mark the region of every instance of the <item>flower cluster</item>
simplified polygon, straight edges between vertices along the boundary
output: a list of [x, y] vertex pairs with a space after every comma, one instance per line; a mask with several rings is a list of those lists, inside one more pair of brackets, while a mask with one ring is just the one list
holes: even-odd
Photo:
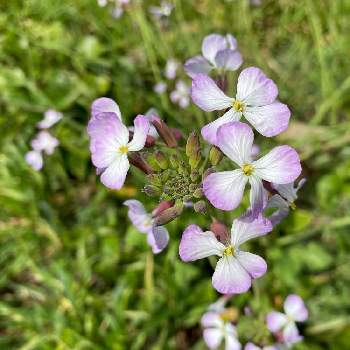
[[[266, 324], [261, 324], [260, 328], [265, 328], [273, 334], [267, 334], [259, 342], [260, 346], [250, 341], [245, 344], [244, 350], [280, 350], [289, 348], [294, 344], [302, 340], [302, 336], [300, 335], [295, 322], [303, 322], [307, 320], [308, 316], [308, 311], [299, 295], [289, 295], [286, 299], [284, 303], [285, 314], [278, 312], [270, 312], [266, 318]], [[210, 306], [201, 319], [201, 323], [203, 330], [203, 339], [209, 349], [217, 350], [224, 341], [226, 350], [242, 350], [242, 345], [239, 340], [237, 329], [234, 323], [237, 323], [238, 318], [238, 311], [234, 308], [225, 306], [230, 299], [230, 295], [226, 295]]]
[[[276, 146], [260, 157], [260, 147], [254, 144], [254, 132], [262, 137], [273, 137], [287, 129], [291, 114], [289, 108], [278, 100], [278, 89], [275, 83], [256, 67], [245, 68], [239, 73], [235, 97], [230, 97], [226, 92], [227, 73], [237, 69], [243, 64], [242, 55], [238, 52], [236, 39], [230, 34], [225, 35], [211, 34], [204, 39], [202, 45], [202, 55], [189, 59], [183, 68], [192, 79], [191, 96], [193, 103], [206, 112], [223, 111], [215, 120], [201, 127], [202, 140], [196, 130], [186, 137], [182, 131], [172, 128], [153, 109], [147, 116], [139, 115], [134, 119], [134, 127], [129, 128], [124, 124], [118, 104], [110, 98], [100, 98], [94, 101], [88, 128], [92, 161], [103, 184], [110, 189], [117, 190], [124, 185], [131, 164], [143, 172], [145, 181], [142, 191], [156, 200], [148, 214], [142, 203], [132, 198], [124, 203], [128, 208], [129, 217], [138, 230], [147, 235], [147, 241], [155, 254], [161, 252], [168, 244], [169, 234], [165, 227], [167, 223], [181, 216], [184, 210], [191, 210], [200, 215], [206, 215], [212, 223], [202, 228], [193, 223], [184, 230], [179, 247], [180, 258], [186, 262], [214, 256], [219, 257], [212, 279], [213, 287], [222, 294], [236, 294], [248, 291], [254, 279], [263, 276], [267, 270], [267, 264], [263, 258], [240, 248], [247, 242], [267, 234], [296, 206], [297, 192], [304, 183], [304, 179], [294, 184], [301, 173], [300, 159], [295, 149], [287, 145]], [[241, 206], [244, 213], [230, 222], [231, 230], [217, 219], [221, 211], [232, 211]], [[169, 80], [174, 80], [180, 68], [176, 60], [168, 60], [165, 75]], [[183, 107], [188, 103], [182, 93], [186, 88], [179, 86], [170, 96]], [[249, 204], [243, 199], [248, 191]]]
[[52, 109], [48, 109], [44, 114], [44, 118], [36, 125], [41, 131], [38, 132], [34, 139], [32, 139], [31, 144], [32, 150], [28, 151], [25, 156], [26, 162], [35, 170], [41, 170], [44, 164], [43, 154], [52, 155], [55, 149], [59, 144], [58, 139], [54, 137], [50, 134], [48, 130], [55, 124], [62, 119], [63, 115], [59, 112]]

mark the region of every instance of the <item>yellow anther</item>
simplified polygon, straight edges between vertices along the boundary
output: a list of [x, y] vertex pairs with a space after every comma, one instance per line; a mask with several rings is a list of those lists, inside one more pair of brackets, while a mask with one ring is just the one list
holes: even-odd
[[244, 108], [244, 104], [241, 102], [237, 100], [235, 100], [232, 105], [234, 109], [238, 112], [243, 112]]
[[234, 247], [230, 245], [231, 246], [228, 246], [224, 249], [223, 254], [223, 256], [230, 256], [234, 254]]
[[126, 146], [120, 146], [119, 148], [119, 152], [123, 154], [126, 154], [128, 151], [128, 147]]
[[297, 207], [295, 203], [293, 202], [290, 203], [290, 208], [293, 210], [295, 210]]
[[254, 169], [252, 165], [250, 164], [244, 164], [242, 168], [242, 170], [244, 174], [244, 175], [249, 176], [251, 175]]

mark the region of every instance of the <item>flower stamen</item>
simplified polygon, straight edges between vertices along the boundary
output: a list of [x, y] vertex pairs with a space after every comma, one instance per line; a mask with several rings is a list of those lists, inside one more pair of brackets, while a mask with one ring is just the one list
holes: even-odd
[[244, 174], [244, 175], [249, 176], [252, 174], [254, 169], [252, 165], [250, 164], [244, 164], [242, 168], [242, 170]]
[[230, 245], [231, 246], [228, 246], [224, 249], [223, 254], [223, 256], [230, 256], [234, 255], [234, 247]]
[[125, 154], [129, 151], [127, 146], [124, 145], [119, 147], [119, 152], [123, 154]]
[[235, 100], [232, 105], [234, 109], [238, 112], [243, 112], [244, 108], [244, 104], [240, 101], [239, 100]]

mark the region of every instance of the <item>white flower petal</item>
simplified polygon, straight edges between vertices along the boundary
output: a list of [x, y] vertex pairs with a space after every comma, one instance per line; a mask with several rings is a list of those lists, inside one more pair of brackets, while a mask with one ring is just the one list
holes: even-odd
[[270, 222], [265, 218], [261, 214], [259, 217], [251, 216], [246, 215], [234, 220], [232, 225], [231, 232], [231, 241], [232, 245], [237, 247], [249, 240], [258, 237], [262, 236], [266, 234], [272, 230], [272, 226]]
[[148, 118], [142, 115], [139, 115], [135, 118], [134, 123], [134, 133], [132, 141], [129, 142], [127, 147], [129, 151], [137, 151], [141, 150], [144, 146], [146, 141], [147, 135], [149, 131], [150, 125]]
[[278, 90], [276, 85], [272, 80], [267, 78], [265, 74], [258, 68], [254, 67], [250, 67], [243, 70], [240, 74], [238, 79], [237, 90], [237, 100], [243, 102], [247, 105], [254, 106], [261, 106], [265, 105], [270, 104], [275, 100], [278, 94]]
[[192, 82], [191, 95], [193, 102], [199, 107], [205, 111], [210, 112], [208, 111], [220, 110], [228, 108], [232, 106], [233, 99], [224, 94], [212, 79], [206, 75], [202, 74], [197, 74], [194, 78]]
[[217, 132], [217, 145], [224, 154], [241, 167], [245, 164], [250, 164], [252, 160], [251, 157], [253, 141], [254, 141], [254, 135], [252, 130], [247, 124], [239, 122], [230, 122], [232, 123], [225, 124], [220, 127]]
[[129, 167], [129, 162], [127, 156], [124, 154], [117, 156], [115, 160], [105, 169], [100, 178], [102, 183], [107, 187], [113, 189], [119, 189], [123, 186]]
[[202, 43], [202, 53], [204, 57], [214, 65], [215, 65], [215, 57], [218, 51], [226, 49], [227, 45], [227, 42], [225, 37], [221, 35], [217, 34], [212, 34], [205, 37]]
[[231, 255], [221, 257], [216, 266], [215, 271], [212, 278], [212, 282], [215, 289], [219, 292], [223, 294], [237, 294], [245, 292], [251, 287], [251, 278], [244, 268], [240, 264], [236, 258]]
[[272, 182], [278, 184], [284, 184], [289, 183], [293, 181], [300, 175], [301, 171], [301, 166], [299, 156], [296, 151], [292, 148], [288, 146], [284, 145], [285, 146], [279, 146], [274, 148], [266, 155], [253, 163], [254, 170], [254, 174], [267, 181]]
[[218, 241], [213, 232], [209, 231], [205, 232], [201, 232], [201, 229], [196, 225], [191, 225], [186, 228], [183, 234], [179, 247], [179, 255], [183, 261], [192, 261], [215, 255], [221, 256], [222, 252], [224, 251], [225, 247], [222, 243]]

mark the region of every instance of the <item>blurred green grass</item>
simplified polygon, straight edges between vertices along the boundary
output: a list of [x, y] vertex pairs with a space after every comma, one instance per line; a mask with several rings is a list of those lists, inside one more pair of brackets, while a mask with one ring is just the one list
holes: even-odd
[[[276, 300], [290, 293], [299, 293], [306, 299], [311, 315], [305, 329], [305, 341], [295, 349], [346, 349], [350, 347], [350, 274], [349, 270], [350, 182], [350, 59], [350, 0], [310, 0], [263, 0], [262, 6], [250, 6], [249, 1], [173, 1], [175, 8], [166, 27], [153, 19], [147, 9], [154, 1], [134, 1], [121, 19], [115, 21], [106, 8], [100, 8], [94, 0], [64, 1], [15, 0], [0, 3], [0, 207], [0, 295], [0, 349], [200, 349], [204, 347], [198, 322], [206, 307], [218, 297], [210, 284], [211, 267], [209, 261], [186, 265], [179, 260], [177, 252], [179, 238], [184, 227], [194, 219], [190, 215], [168, 226], [172, 237], [170, 247], [161, 255], [153, 257], [142, 236], [128, 223], [122, 201], [129, 195], [107, 191], [99, 182], [90, 163], [85, 129], [92, 100], [104, 94], [117, 99], [126, 120], [155, 106], [170, 125], [190, 131], [210, 118], [193, 106], [183, 111], [172, 104], [166, 94], [160, 97], [153, 92], [154, 83], [161, 81], [166, 59], [173, 56], [182, 62], [199, 52], [202, 38], [212, 32], [231, 33], [236, 37], [244, 59], [244, 66], [257, 65], [275, 80], [280, 90], [280, 97], [293, 111], [293, 121], [287, 133], [280, 136], [278, 142], [287, 142], [297, 148], [303, 159], [304, 174], [308, 179], [295, 212], [257, 247], [268, 260], [269, 274], [256, 282], [253, 291], [234, 298], [232, 304], [241, 310], [248, 304], [258, 314], [257, 325]], [[53, 131], [62, 144], [52, 157], [46, 157], [43, 171], [37, 174], [24, 163], [24, 155], [36, 131], [35, 126], [48, 107], [63, 111], [64, 117]], [[249, 338], [252, 326], [243, 324], [238, 328], [242, 341]], [[141, 194], [141, 198], [151, 209], [152, 203]]]

